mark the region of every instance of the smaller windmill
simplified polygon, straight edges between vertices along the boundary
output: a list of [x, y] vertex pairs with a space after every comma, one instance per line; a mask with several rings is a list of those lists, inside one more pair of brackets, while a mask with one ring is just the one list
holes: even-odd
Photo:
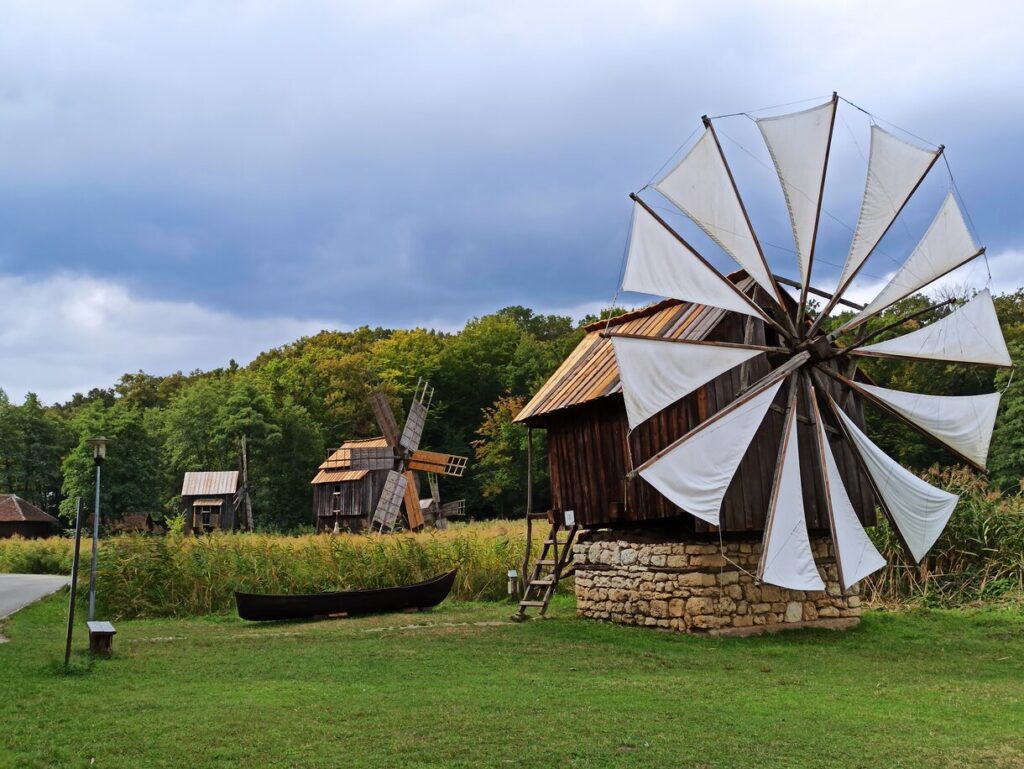
[[427, 476], [431, 496], [427, 499], [421, 499], [420, 504], [426, 524], [439, 529], [445, 529], [450, 518], [465, 517], [465, 499], [444, 503], [441, 500], [438, 478], [437, 473], [429, 472]]
[[453, 477], [462, 477], [468, 461], [466, 457], [422, 450], [419, 447], [434, 392], [433, 386], [421, 378], [418, 382], [404, 427], [400, 433], [396, 418], [384, 393], [376, 391], [370, 395], [370, 404], [382, 433], [384, 446], [353, 447], [346, 450], [348, 466], [353, 470], [387, 471], [387, 477], [375, 508], [370, 528], [380, 532], [393, 531], [398, 524], [400, 510], [404, 501], [406, 523], [411, 530], [418, 530], [424, 526], [425, 521], [417, 489], [416, 471]]

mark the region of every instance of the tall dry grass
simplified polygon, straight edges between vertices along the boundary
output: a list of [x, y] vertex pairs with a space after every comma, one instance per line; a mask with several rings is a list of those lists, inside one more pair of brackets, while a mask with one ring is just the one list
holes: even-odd
[[879, 525], [871, 531], [871, 537], [888, 562], [887, 567], [865, 581], [865, 594], [869, 601], [883, 605], [920, 604], [931, 606], [957, 606], [986, 601], [1024, 603], [1024, 494], [1001, 494], [990, 486], [987, 479], [965, 468], [941, 470], [933, 469], [924, 476], [930, 483], [960, 495], [960, 501], [944, 532], [920, 566], [909, 564], [895, 533], [881, 516]]
[[[111, 618], [132, 617], [184, 616], [234, 611], [234, 592], [300, 593], [390, 586], [423, 580], [456, 567], [459, 571], [452, 595], [461, 600], [505, 598], [508, 569], [519, 568], [525, 544], [525, 524], [519, 521], [453, 524], [445, 531], [383, 535], [310, 535], [294, 537], [264, 534], [216, 534], [204, 537], [154, 536], [127, 534], [102, 539], [99, 554], [97, 591], [98, 611]], [[68, 539], [0, 541], [0, 571], [47, 571], [64, 574], [70, 572], [72, 541]], [[79, 576], [88, 574], [87, 542]]]

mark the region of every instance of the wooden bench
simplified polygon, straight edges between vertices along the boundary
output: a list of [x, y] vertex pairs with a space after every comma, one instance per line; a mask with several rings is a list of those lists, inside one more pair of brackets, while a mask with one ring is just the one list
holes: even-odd
[[104, 621], [88, 621], [87, 626], [89, 633], [89, 640], [90, 652], [94, 654], [106, 656], [111, 656], [112, 652], [112, 643], [113, 637], [116, 633], [116, 630], [110, 622]]

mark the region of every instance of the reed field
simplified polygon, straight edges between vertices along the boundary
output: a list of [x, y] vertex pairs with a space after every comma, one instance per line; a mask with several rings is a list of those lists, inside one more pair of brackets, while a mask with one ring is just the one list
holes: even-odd
[[[113, 617], [156, 617], [201, 615], [234, 611], [233, 591], [291, 593], [389, 586], [422, 580], [456, 567], [460, 570], [452, 596], [462, 600], [495, 600], [506, 596], [506, 570], [520, 568], [525, 542], [525, 524], [522, 520], [452, 524], [448, 530], [388, 535], [340, 535], [218, 534], [203, 537], [119, 535], [101, 539], [99, 563], [99, 599], [103, 614]], [[924, 565], [908, 565], [897, 538], [882, 517], [870, 533], [890, 565], [864, 582], [865, 598], [869, 605], [955, 607], [985, 602], [1024, 604], [1024, 494], [998, 494], [983, 477], [961, 469], [929, 472], [927, 480], [961, 495], [961, 501]], [[71, 538], [23, 539], [0, 540], [0, 572], [70, 573], [73, 547]], [[83, 541], [82, 573], [88, 569], [88, 541]], [[539, 525], [535, 530], [538, 548], [547, 527]]]
[[[271, 534], [215, 534], [202, 537], [119, 535], [100, 540], [97, 592], [100, 612], [112, 618], [186, 616], [234, 611], [233, 591], [291, 593], [382, 587], [419, 581], [458, 567], [459, 573], [451, 596], [461, 600], [492, 600], [506, 597], [508, 569], [520, 569], [525, 542], [525, 523], [518, 521], [452, 524], [447, 530], [382, 536], [341, 534], [290, 536]], [[9, 540], [0, 542], [0, 572], [70, 573], [73, 541], [65, 537], [42, 540]], [[88, 574], [88, 544], [84, 541], [80, 575]]]

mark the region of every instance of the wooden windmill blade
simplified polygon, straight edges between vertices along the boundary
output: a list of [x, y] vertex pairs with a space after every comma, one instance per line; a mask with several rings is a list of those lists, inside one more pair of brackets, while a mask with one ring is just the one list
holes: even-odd
[[437, 474], [433, 472], [428, 472], [428, 484], [430, 489], [431, 497], [435, 510], [435, 515], [441, 508], [441, 501]]
[[418, 449], [423, 433], [427, 414], [434, 394], [434, 390], [427, 381], [420, 378], [410, 408], [406, 423], [399, 441], [400, 446], [410, 452], [414, 452]]
[[378, 390], [371, 393], [369, 401], [377, 423], [388, 445], [393, 447], [398, 445], [400, 438], [400, 431], [393, 411], [386, 395]]
[[[837, 337], [984, 252], [974, 240], [953, 195], [948, 196], [919, 244], [862, 314], [829, 334], [820, 329], [942, 154], [943, 146], [925, 147], [903, 139], [872, 122], [866, 184], [857, 226], [834, 294], [813, 320], [803, 321], [809, 291], [838, 99], [835, 93], [830, 101], [801, 111], [757, 119], [789, 208], [797, 257], [800, 303], [789, 302], [777, 289], [709, 118], [704, 135], [679, 163], [653, 185], [725, 251], [770, 298], [762, 313], [725, 284], [730, 283], [634, 194], [634, 216], [622, 286], [710, 306], [772, 324], [785, 351], [760, 348], [772, 370], [756, 382], [728, 393], [715, 411], [689, 427], [689, 431], [631, 470], [674, 505], [712, 527], [733, 528], [721, 515], [733, 477], [770, 411], [783, 413], [758, 576], [761, 581], [791, 590], [820, 591], [824, 586], [811, 545], [803, 499], [811, 480], [820, 492], [815, 507], [826, 514], [841, 587], [844, 591], [886, 564], [866, 534], [862, 519], [874, 516], [849, 492], [862, 486], [843, 456], [851, 457], [915, 560], [920, 561], [939, 537], [956, 503], [955, 495], [926, 484], [873, 444], [846, 406], [850, 395], [876, 406], [980, 470], [986, 465], [1000, 394], [950, 395], [903, 392], [855, 380], [858, 358], [871, 357], [993, 366], [1012, 365], [990, 294], [984, 290], [959, 309], [908, 334], [867, 345], [872, 336], [895, 329], [922, 313], [913, 313], [846, 346], [836, 344]], [[681, 344], [611, 335], [628, 424], [632, 429], [735, 368], [751, 364], [759, 353], [757, 345]], [[841, 431], [824, 422], [819, 401], [826, 399]], [[777, 402], [784, 379], [790, 383], [784, 406]], [[750, 518], [734, 528], [750, 530]], [[748, 224], [736, 232], [734, 221]]]
[[454, 477], [460, 477], [464, 474], [468, 461], [467, 457], [436, 452], [417, 450], [412, 455], [409, 461], [409, 469], [419, 471]]
[[407, 471], [403, 474], [406, 479], [406, 484], [404, 492], [404, 499], [406, 511], [406, 516], [410, 530], [417, 530], [423, 527], [425, 522], [420, 506], [415, 477], [411, 471]]
[[388, 472], [388, 476], [374, 512], [372, 524], [379, 532], [392, 531], [397, 523], [399, 511], [406, 492], [409, 480], [407, 475], [392, 470]]

